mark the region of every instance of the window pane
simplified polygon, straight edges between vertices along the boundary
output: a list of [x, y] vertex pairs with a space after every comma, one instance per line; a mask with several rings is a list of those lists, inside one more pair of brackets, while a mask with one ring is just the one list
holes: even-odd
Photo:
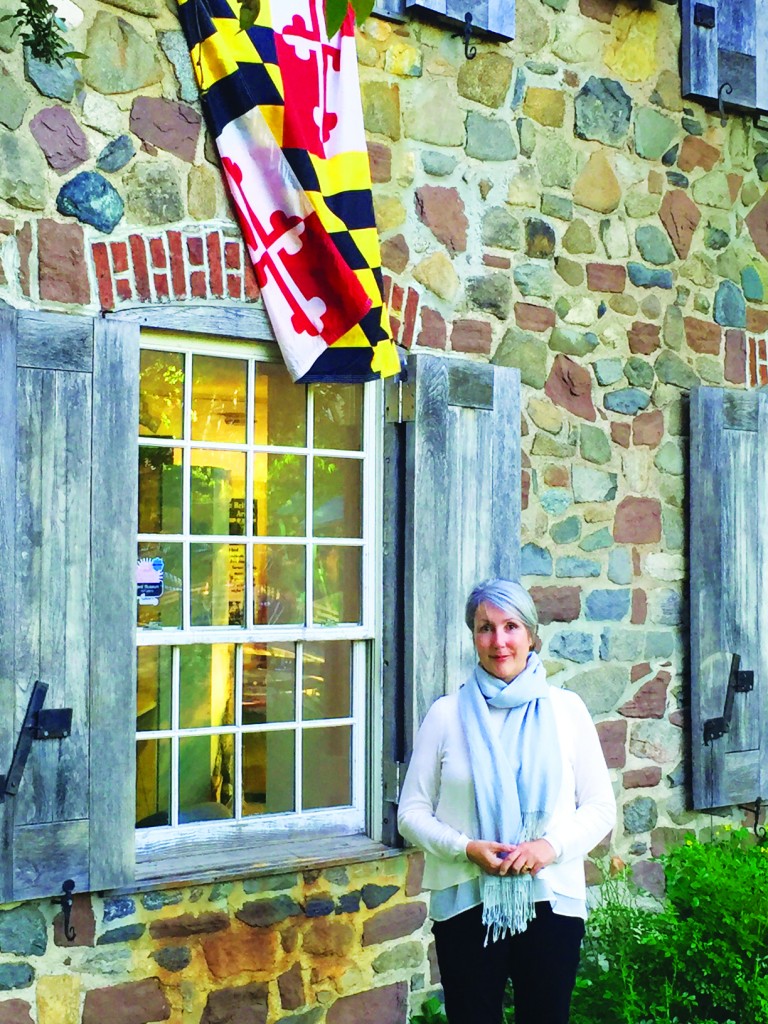
[[180, 534], [182, 530], [182, 449], [142, 445], [139, 449], [139, 510], [139, 533], [162, 533]]
[[260, 545], [254, 545], [254, 624], [264, 624], [305, 623], [305, 548], [301, 545]]
[[295, 735], [293, 731], [282, 730], [262, 733], [250, 733], [243, 736], [243, 816], [291, 811], [295, 809], [294, 781], [295, 773]]
[[182, 564], [182, 545], [178, 543], [141, 542], [138, 546], [137, 587], [137, 622], [139, 626], [178, 628], [182, 626], [181, 601], [183, 571]]
[[179, 740], [179, 824], [200, 821], [207, 821], [232, 817], [232, 786], [234, 759], [234, 737], [230, 735], [183, 737]]
[[139, 435], [169, 438], [178, 438], [182, 437], [183, 421], [184, 358], [181, 354], [145, 350], [140, 353]]
[[246, 392], [247, 388], [246, 361], [208, 356], [194, 356], [192, 375], [192, 439], [222, 443], [244, 443], [246, 439]]
[[269, 722], [292, 721], [295, 716], [295, 644], [252, 644], [243, 646], [243, 724], [259, 724]]
[[257, 445], [304, 446], [306, 442], [306, 386], [293, 383], [286, 369], [281, 365], [257, 363], [255, 382], [255, 405], [254, 440]]
[[171, 747], [170, 740], [141, 740], [137, 742], [136, 785], [136, 819], [138, 828], [168, 825], [170, 820], [170, 765]]
[[269, 455], [256, 453], [254, 457], [254, 532], [261, 536], [306, 536], [306, 457], [290, 453]]
[[169, 646], [139, 647], [137, 662], [137, 731], [146, 731], [171, 728], [172, 650]]
[[179, 716], [181, 728], [199, 728], [232, 724], [234, 720], [235, 651], [234, 645], [222, 644], [207, 645], [198, 644], [180, 647]]
[[303, 806], [307, 809], [351, 805], [351, 726], [340, 726], [335, 728], [308, 729], [303, 732]]
[[345, 641], [305, 642], [303, 649], [303, 674], [302, 679], [303, 701], [303, 719], [310, 720], [351, 716], [351, 642]]
[[194, 534], [243, 535], [245, 531], [245, 475], [246, 463], [244, 454], [230, 451], [211, 451], [193, 448], [190, 452], [190, 532]]
[[313, 461], [313, 531], [315, 536], [326, 537], [362, 537], [362, 464], [359, 460], [316, 457]]
[[313, 387], [314, 399], [314, 448], [341, 449], [358, 451], [362, 449], [363, 425], [362, 411], [363, 401], [363, 386], [351, 384], [318, 384]]
[[212, 626], [243, 625], [245, 564], [245, 547], [241, 545], [195, 543], [190, 547], [191, 598], [191, 625], [196, 626]]
[[361, 619], [361, 551], [360, 547], [315, 546], [313, 619], [316, 624], [359, 623]]

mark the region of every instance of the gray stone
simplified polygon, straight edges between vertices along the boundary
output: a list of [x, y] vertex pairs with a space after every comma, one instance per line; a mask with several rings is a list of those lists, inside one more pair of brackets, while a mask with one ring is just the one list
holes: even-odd
[[600, 237], [609, 259], [624, 259], [629, 255], [630, 249], [629, 237], [625, 223], [616, 217], [602, 219], [599, 228]]
[[144, 933], [146, 929], [146, 925], [142, 923], [135, 923], [121, 926], [105, 931], [97, 940], [97, 945], [106, 945], [133, 941], [141, 937]]
[[573, 631], [562, 631], [554, 634], [549, 640], [549, 651], [552, 656], [561, 658], [581, 664], [592, 661], [594, 657], [594, 638], [591, 634]]
[[16, 989], [23, 989], [29, 987], [35, 979], [35, 972], [31, 965], [26, 963], [5, 963], [0, 965], [0, 991], [4, 991]]
[[170, 905], [176, 905], [182, 902], [184, 894], [179, 890], [155, 890], [143, 894], [141, 898], [141, 903], [145, 910], [154, 911]]
[[25, 133], [13, 133], [0, 129], [0, 197], [14, 207], [31, 210], [42, 210], [45, 206], [48, 194], [46, 161], [36, 143]]
[[533, 154], [537, 140], [535, 127], [533, 122], [529, 119], [524, 117], [519, 117], [516, 122], [519, 139], [520, 151], [523, 156], [529, 157]]
[[169, 972], [176, 973], [186, 968], [191, 963], [191, 951], [189, 947], [181, 946], [169, 946], [158, 949], [151, 954], [160, 967]]
[[588, 594], [586, 600], [586, 619], [593, 621], [621, 621], [629, 614], [631, 603], [631, 591], [627, 589], [607, 590], [595, 590]]
[[507, 274], [500, 273], [493, 274], [470, 278], [466, 284], [466, 293], [468, 301], [474, 308], [488, 313], [500, 320], [506, 320], [509, 315], [512, 294], [511, 283]]
[[654, 459], [654, 463], [658, 469], [662, 472], [677, 476], [682, 476], [686, 470], [686, 465], [683, 453], [679, 444], [670, 440], [664, 443], [657, 453]]
[[637, 757], [652, 761], [660, 765], [675, 764], [680, 758], [682, 751], [682, 730], [663, 720], [638, 720], [632, 724], [629, 746], [630, 753]]
[[567, 198], [548, 193], [542, 194], [540, 210], [546, 216], [550, 216], [563, 221], [572, 221], [573, 217], [573, 201]]
[[552, 350], [573, 356], [584, 356], [592, 352], [599, 344], [597, 336], [592, 332], [584, 332], [569, 328], [557, 327], [552, 330], [549, 341], [549, 346]]
[[309, 918], [314, 918], [328, 916], [334, 912], [335, 908], [334, 900], [327, 895], [313, 895], [306, 900], [303, 907], [305, 916]]
[[628, 387], [608, 393], [604, 396], [604, 404], [606, 409], [628, 415], [634, 415], [646, 408], [650, 402], [650, 395], [645, 392], [633, 387]]
[[47, 928], [45, 920], [36, 906], [27, 904], [11, 910], [0, 911], [0, 952], [27, 956], [32, 955], [39, 956], [45, 953], [47, 945]]
[[290, 897], [286, 895], [279, 895], [271, 899], [264, 899], [245, 903], [235, 916], [250, 927], [269, 927], [286, 919], [301, 914], [301, 907]]
[[109, 142], [102, 150], [97, 158], [96, 165], [99, 170], [109, 173], [113, 173], [125, 166], [135, 154], [136, 150], [130, 135], [124, 134]]
[[631, 283], [638, 287], [658, 287], [669, 291], [673, 286], [673, 279], [672, 272], [668, 270], [664, 270], [652, 269], [638, 263], [630, 261], [627, 265], [628, 272]]
[[706, 227], [704, 243], [706, 247], [712, 250], [718, 251], [727, 247], [730, 242], [730, 235], [724, 230], [711, 224]]
[[685, 524], [684, 519], [680, 510], [672, 508], [668, 505], [662, 506], [662, 527], [666, 550], [678, 551], [682, 551], [685, 543]]
[[572, 481], [574, 500], [578, 503], [611, 501], [616, 496], [617, 486], [617, 474], [577, 465], [572, 468]]
[[608, 437], [601, 428], [585, 424], [582, 424], [579, 429], [580, 455], [587, 461], [597, 464], [604, 464], [611, 460], [611, 443]]
[[482, 223], [482, 241], [486, 245], [509, 250], [519, 249], [521, 245], [521, 230], [519, 222], [504, 207], [491, 207], [484, 215]]
[[672, 658], [675, 652], [676, 633], [669, 631], [647, 631], [645, 639], [645, 658], [650, 659], [660, 658], [665, 659]]
[[94, 20], [88, 32], [85, 50], [89, 55], [89, 59], [83, 62], [83, 76], [87, 85], [104, 94], [128, 93], [143, 89], [162, 80], [162, 68], [157, 58], [155, 44], [146, 40], [124, 19], [101, 10], [97, 12]]
[[757, 302], [762, 302], [764, 298], [764, 290], [762, 281], [755, 267], [751, 265], [742, 269], [740, 273], [741, 286], [745, 297], [748, 301]]
[[695, 387], [700, 381], [695, 371], [684, 362], [678, 355], [670, 351], [663, 351], [656, 360], [654, 367], [656, 375], [661, 382], [674, 385], [679, 388], [688, 389]]
[[133, 222], [148, 226], [169, 224], [183, 219], [185, 213], [178, 174], [175, 167], [170, 162], [156, 161], [152, 163], [136, 163], [123, 179], [126, 189], [126, 203]]
[[547, 376], [547, 348], [545, 342], [512, 326], [505, 334], [493, 357], [492, 362], [498, 365], [520, 368], [522, 382], [538, 390], [543, 389]]
[[600, 574], [600, 563], [591, 559], [582, 558], [575, 556], [566, 556], [557, 559], [555, 570], [556, 577], [561, 578], [587, 578], [598, 577]]
[[610, 581], [618, 585], [626, 585], [631, 583], [633, 576], [631, 556], [629, 550], [625, 548], [616, 548], [609, 553], [608, 573], [608, 577]]
[[514, 281], [523, 296], [534, 296], [542, 298], [550, 298], [552, 294], [552, 270], [547, 266], [529, 262], [515, 268], [514, 273]]
[[505, 161], [514, 159], [518, 156], [517, 147], [510, 127], [506, 122], [487, 117], [475, 111], [470, 111], [467, 115], [466, 126], [467, 138], [465, 149], [467, 156], [484, 161]]
[[650, 388], [654, 380], [654, 373], [653, 366], [648, 363], [645, 359], [639, 356], [633, 356], [626, 363], [624, 367], [624, 375], [630, 384], [642, 388]]
[[649, 615], [651, 621], [658, 625], [677, 626], [683, 622], [683, 602], [682, 595], [676, 591], [667, 589], [650, 590], [648, 595]]
[[651, 160], [659, 160], [668, 149], [678, 131], [675, 121], [665, 115], [651, 108], [642, 108], [636, 111], [634, 132], [635, 140], [635, 150], [638, 156]]
[[555, 136], [543, 138], [537, 146], [536, 161], [540, 176], [541, 184], [545, 187], [553, 187], [565, 189], [571, 189], [579, 171], [580, 163], [579, 154], [574, 146], [564, 137]]
[[167, 31], [157, 33], [163, 51], [173, 66], [179, 87], [179, 95], [182, 100], [192, 103], [199, 102], [200, 94], [190, 56], [189, 48], [181, 31]]
[[276, 891], [277, 892], [288, 890], [293, 888], [300, 882], [296, 873], [287, 873], [278, 875], [271, 875], [247, 879], [242, 882], [244, 894], [257, 894]]
[[668, 237], [661, 229], [653, 225], [642, 225], [635, 230], [635, 240], [641, 255], [647, 262], [657, 266], [669, 264], [675, 260], [675, 254]]
[[581, 531], [581, 522], [578, 516], [571, 516], [561, 522], [553, 524], [549, 531], [552, 538], [556, 543], [561, 544], [571, 543], [579, 538]]
[[555, 516], [559, 516], [568, 509], [572, 502], [571, 493], [564, 488], [551, 488], [540, 493], [540, 502], [544, 510], [549, 514]]
[[521, 547], [521, 567], [520, 571], [522, 576], [536, 575], [545, 576], [551, 576], [552, 572], [552, 556], [547, 550], [533, 543], [527, 543]]
[[391, 899], [399, 890], [398, 886], [392, 885], [381, 886], [369, 883], [362, 886], [361, 893], [362, 901], [369, 910], [375, 909]]
[[72, 58], [63, 58], [61, 65], [40, 60], [32, 55], [28, 47], [24, 47], [24, 63], [26, 76], [41, 94], [47, 97], [59, 99], [69, 103], [81, 89], [83, 81], [79, 69]]
[[679, 351], [685, 339], [684, 321], [682, 310], [676, 305], [672, 305], [667, 308], [665, 312], [662, 330], [662, 337], [665, 345], [670, 348]]
[[6, 68], [0, 65], [0, 124], [13, 131], [20, 127], [30, 102], [29, 97], [23, 88], [15, 81], [14, 76], [10, 74]]
[[343, 894], [338, 898], [336, 906], [336, 914], [356, 913], [360, 909], [361, 895], [360, 890], [355, 890]]
[[422, 152], [421, 158], [423, 167], [426, 173], [436, 177], [444, 177], [450, 175], [456, 167], [457, 161], [455, 157], [449, 154], [432, 150]]
[[414, 969], [422, 965], [424, 958], [424, 950], [421, 944], [417, 942], [399, 942], [394, 947], [379, 954], [372, 962], [373, 971], [378, 974], [396, 970]]
[[637, 834], [651, 831], [656, 825], [658, 818], [658, 811], [655, 801], [649, 797], [638, 797], [623, 806], [623, 819], [625, 834]]
[[[6, 20], [0, 20], [0, 50], [9, 53], [13, 52], [18, 49], [19, 43], [19, 37], [17, 29], [17, 22], [13, 17]], [[16, 13], [19, 9], [18, 3], [13, 0], [0, 0], [0, 18]]]
[[593, 371], [598, 383], [602, 386], [608, 386], [618, 381], [622, 375], [622, 363], [620, 359], [616, 358], [603, 358], [595, 361], [592, 365]]
[[734, 327], [746, 327], [746, 304], [744, 296], [740, 288], [731, 281], [725, 280], [720, 283], [715, 296], [714, 309], [714, 319], [719, 325]]
[[83, 223], [89, 224], [105, 233], [110, 233], [122, 218], [124, 211], [123, 200], [114, 187], [99, 174], [85, 170], [63, 185], [57, 196], [56, 208], [62, 214], [75, 217]]
[[600, 647], [600, 657], [603, 661], [638, 662], [645, 654], [645, 637], [643, 632], [625, 628], [608, 627], [602, 632]]
[[661, 203], [661, 196], [653, 193], [649, 193], [642, 188], [637, 188], [629, 191], [625, 194], [624, 207], [627, 214], [630, 218], [637, 220], [647, 218], [658, 213]]
[[627, 685], [628, 677], [626, 669], [619, 666], [595, 666], [567, 680], [567, 688], [580, 694], [592, 716], [612, 712], [620, 702]]
[[103, 903], [103, 921], [107, 922], [129, 916], [135, 913], [136, 907], [134, 899], [123, 896], [116, 897], [105, 897]]
[[589, 552], [610, 547], [613, 545], [613, 538], [610, 530], [607, 526], [590, 534], [583, 539], [579, 545], [580, 549], [586, 552]]
[[632, 108], [632, 100], [617, 81], [591, 76], [575, 98], [575, 132], [578, 137], [597, 141], [612, 146], [621, 146], [628, 132]]

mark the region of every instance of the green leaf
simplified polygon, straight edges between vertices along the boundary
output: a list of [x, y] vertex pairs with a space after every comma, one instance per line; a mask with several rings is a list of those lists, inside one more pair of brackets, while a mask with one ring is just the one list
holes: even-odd
[[61, 55], [62, 58], [79, 59], [88, 59], [89, 55], [83, 52], [73, 50], [64, 52]]
[[240, 29], [246, 31], [254, 25], [259, 15], [261, 8], [260, 0], [243, 0], [240, 11], [239, 19]]
[[340, 29], [345, 19], [349, 5], [348, 0], [326, 0], [326, 25], [329, 38], [332, 38]]
[[355, 15], [356, 24], [360, 25], [369, 17], [373, 9], [376, 0], [351, 0]]

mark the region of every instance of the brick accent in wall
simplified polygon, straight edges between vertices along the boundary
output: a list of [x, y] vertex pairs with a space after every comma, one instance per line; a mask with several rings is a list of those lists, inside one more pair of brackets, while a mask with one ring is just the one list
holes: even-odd
[[747, 363], [746, 372], [747, 384], [751, 387], [759, 387], [768, 385], [768, 340], [765, 336], [759, 337], [747, 335], [746, 356]]

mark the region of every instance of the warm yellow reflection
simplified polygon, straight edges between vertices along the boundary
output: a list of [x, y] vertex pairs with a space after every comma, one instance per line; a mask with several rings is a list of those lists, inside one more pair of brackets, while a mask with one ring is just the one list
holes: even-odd
[[140, 359], [139, 422], [139, 432], [141, 436], [152, 436], [166, 438], [178, 438], [182, 437], [183, 423], [184, 359], [181, 354], [142, 349]]
[[313, 619], [316, 624], [329, 625], [360, 622], [362, 613], [361, 600], [361, 548], [319, 544], [315, 547]]
[[136, 783], [136, 822], [138, 828], [168, 825], [170, 809], [170, 740], [139, 740], [137, 744]]
[[245, 546], [241, 545], [194, 543], [190, 545], [191, 604], [190, 609], [192, 626], [213, 626], [244, 625], [244, 617]]
[[139, 533], [153, 533], [180, 534], [182, 530], [182, 449], [143, 445], [139, 449], [138, 460], [139, 504], [138, 502]]
[[137, 731], [145, 731], [170, 728], [171, 719], [172, 648], [165, 646], [138, 647], [137, 656]]
[[179, 742], [179, 823], [206, 821], [233, 817], [233, 806], [234, 736], [229, 734], [210, 736], [182, 736]]
[[356, 538], [362, 536], [362, 464], [360, 460], [322, 457], [316, 457], [313, 461], [313, 534], [319, 537], [343, 537]]
[[254, 532], [260, 536], [304, 536], [306, 532], [306, 457], [292, 453], [268, 454], [256, 453], [253, 462], [254, 496]]
[[294, 384], [284, 366], [276, 364], [257, 363], [256, 368], [254, 403], [254, 442], [258, 445], [301, 447], [306, 444], [306, 387]]
[[243, 646], [243, 724], [258, 724], [292, 720], [295, 715], [295, 644], [251, 644]]
[[234, 723], [235, 651], [233, 644], [194, 645], [180, 647], [179, 716], [181, 728], [194, 728], [227, 725]]
[[243, 815], [248, 816], [257, 814], [286, 812], [295, 810], [294, 780], [295, 772], [295, 734], [292, 730], [246, 733], [243, 737]]
[[218, 357], [194, 355], [192, 365], [192, 440], [236, 444], [246, 442], [247, 388], [246, 361]]
[[347, 717], [351, 714], [351, 641], [346, 641], [305, 642], [303, 649], [302, 682], [303, 708], [303, 719], [308, 720]]
[[254, 549], [254, 603], [253, 616], [255, 624], [281, 624], [285, 623], [302, 624], [305, 617], [305, 548], [299, 545], [255, 544]]
[[245, 500], [245, 485], [246, 459], [243, 453], [221, 450], [192, 449], [190, 453], [190, 532], [194, 534], [244, 535], [246, 531]]

